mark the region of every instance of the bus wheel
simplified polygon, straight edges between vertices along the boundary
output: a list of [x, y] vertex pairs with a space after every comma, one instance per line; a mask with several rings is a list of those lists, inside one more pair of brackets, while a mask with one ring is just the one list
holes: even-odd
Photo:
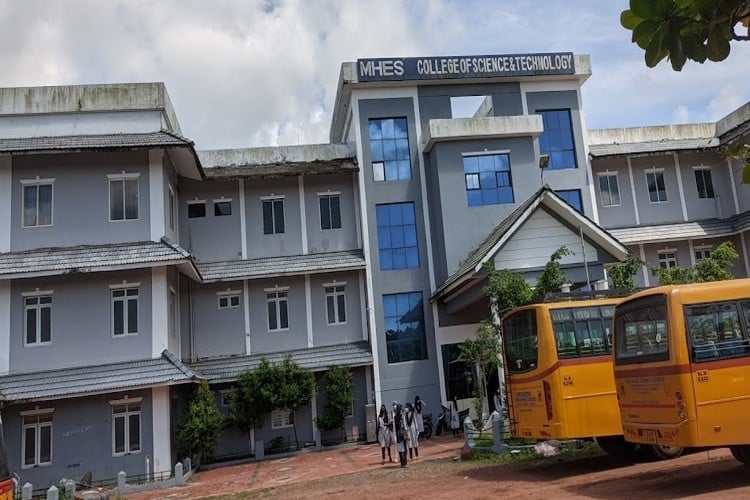
[[729, 447], [733, 457], [740, 462], [746, 465], [750, 465], [750, 445], [745, 445], [741, 446], [735, 446]]
[[661, 460], [666, 460], [676, 458], [680, 456], [683, 452], [685, 448], [665, 445], [651, 445], [647, 447], [649, 452], [654, 458]]
[[600, 448], [606, 453], [620, 459], [631, 460], [633, 456], [637, 444], [626, 442], [623, 436], [605, 436], [603, 437], [597, 437], [596, 441]]

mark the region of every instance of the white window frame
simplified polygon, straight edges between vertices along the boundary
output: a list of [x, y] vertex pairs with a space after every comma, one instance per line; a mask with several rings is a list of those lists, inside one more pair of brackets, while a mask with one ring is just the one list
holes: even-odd
[[[233, 309], [241, 307], [241, 290], [227, 290], [225, 291], [221, 291], [216, 293], [217, 297], [217, 306], [219, 310], [229, 309]], [[232, 304], [232, 299], [237, 298], [236, 304]]]
[[[188, 219], [191, 219], [206, 218], [207, 214], [206, 213], [206, 200], [191, 200], [186, 202], [186, 205], [188, 205], [188, 213], [186, 214]], [[200, 205], [198, 204], [202, 204], [204, 208], [204, 215], [201, 217], [190, 217], [189, 214], [190, 205]]]
[[[695, 263], [699, 262], [708, 258], [713, 250], [713, 245], [698, 245], [694, 246], [694, 253]], [[697, 258], [699, 253], [701, 254], [701, 258]]]
[[[702, 197], [699, 195], [701, 194], [698, 188], [696, 179], [696, 192], [699, 200], [700, 199], [712, 200], [716, 198], [716, 192], [715, 188], [713, 184], [713, 179], [711, 170], [712, 170], [710, 166], [702, 165], [692, 167], [693, 169], [695, 178], [695, 172], [700, 170], [703, 171], [708, 171], [712, 186], [713, 192], [713, 196], [709, 197], [708, 196]], [[704, 188], [705, 186], [705, 176], [704, 178]], [[709, 193], [705, 193], [706, 195]]]
[[373, 182], [385, 182], [385, 170], [384, 163], [386, 162], [380, 161], [372, 162], [373, 178]]
[[[23, 411], [19, 412], [21, 419], [21, 469], [28, 469], [52, 465], [54, 453], [53, 446], [54, 442], [53, 435], [53, 420], [40, 422], [39, 417], [43, 415], [53, 415], [54, 409], [50, 408], [41, 409], [37, 407], [33, 410]], [[49, 441], [50, 457], [49, 462], [40, 462], [40, 430], [44, 427], [49, 427], [50, 443]], [[35, 449], [34, 464], [27, 465], [25, 453], [26, 447], [26, 430], [29, 428], [35, 428]], [[37, 421], [34, 423], [25, 423], [26, 418], [28, 418], [35, 417]]]
[[[111, 320], [111, 334], [112, 338], [117, 338], [128, 337], [138, 335], [141, 316], [140, 303], [140, 282], [136, 283], [127, 283], [109, 285], [110, 290], [111, 306], [110, 310]], [[135, 297], [137, 307], [136, 332], [128, 332], [128, 312], [127, 303], [129, 290], [136, 290], [137, 294], [129, 297]], [[118, 300], [124, 302], [123, 309], [123, 333], [119, 334], [115, 334], [115, 304]], [[115, 297], [115, 292], [124, 291], [123, 297]]]
[[[50, 227], [54, 225], [54, 186], [55, 178], [46, 178], [42, 179], [37, 177], [36, 179], [23, 179], [20, 181], [22, 186], [21, 215], [21, 228]], [[39, 224], [39, 186], [43, 185], [47, 185], [51, 186], [50, 217], [50, 224]], [[32, 225], [26, 225], [24, 220], [25, 216], [25, 188], [28, 186], [37, 186], [36, 196], [36, 219], [37, 223]]]
[[[112, 417], [112, 456], [114, 457], [138, 454], [142, 453], [143, 445], [143, 429], [142, 412], [141, 408], [142, 404], [142, 397], [132, 398], [125, 397], [124, 399], [109, 401]], [[130, 450], [130, 431], [129, 420], [131, 415], [137, 415], [139, 426], [139, 437], [138, 450]], [[125, 422], [124, 426], [123, 447], [125, 451], [121, 452], [116, 452], [116, 419], [124, 418]], [[116, 414], [114, 409], [125, 406], [125, 412]], [[129, 405], [139, 405], [139, 410], [130, 410]]]
[[601, 182], [598, 182], [599, 191], [600, 197], [600, 206], [604, 208], [611, 207], [617, 207], [621, 206], [622, 202], [622, 196], [620, 191], [618, 173], [606, 171], [606, 172], [597, 173], [597, 181], [600, 181], [602, 177], [608, 178], [609, 199], [612, 200], [611, 189], [611, 182], [610, 178], [614, 177], [615, 184], [617, 185], [618, 195], [619, 199], [619, 203], [615, 204], [614, 203], [606, 204], [604, 202], [604, 198], [601, 189]]
[[[276, 287], [274, 288], [263, 289], [266, 295], [266, 304], [267, 326], [269, 332], [277, 332], [288, 331], [290, 323], [289, 318], [289, 306], [288, 295], [289, 287]], [[271, 329], [270, 318], [268, 314], [268, 305], [271, 301], [276, 303], [276, 319], [277, 329]], [[282, 301], [286, 302], [287, 318], [287, 326], [283, 328], [281, 326], [280, 303]], [[280, 293], [285, 293], [284, 297], [279, 296]], [[270, 295], [276, 295], [273, 297]]]
[[[666, 249], [658, 250], [657, 252], [659, 267], [664, 269], [668, 269], [678, 266], [677, 251], [676, 249], [668, 248], [664, 248]], [[674, 266], [669, 266], [670, 261], [674, 263]], [[663, 268], [662, 263], [666, 264]]]
[[[49, 290], [41, 291], [37, 289], [36, 291], [22, 293], [23, 305], [23, 323], [24, 321], [23, 335], [24, 347], [32, 347], [52, 344], [52, 300], [53, 290]], [[41, 310], [45, 308], [50, 309], [50, 328], [49, 341], [41, 341]], [[30, 343], [28, 341], [28, 336], [27, 311], [30, 309], [36, 309], [36, 322], [37, 328], [35, 336], [37, 341]], [[41, 304], [41, 298], [50, 298], [49, 304]], [[37, 299], [37, 303], [30, 305], [26, 303], [28, 299]]]
[[[666, 186], [666, 179], [664, 176], [664, 168], [653, 168], [644, 171], [646, 182], [647, 194], [649, 198], [649, 202], [654, 204], [669, 203], [669, 198]], [[661, 174], [664, 183], [665, 199], [663, 200], [658, 199], [658, 183], [657, 186], [657, 201], [651, 201], [649, 187], [648, 174]]]
[[281, 429], [288, 428], [293, 426], [291, 417], [292, 413], [289, 409], [276, 409], [271, 411], [271, 419], [272, 429]]
[[[234, 210], [232, 206], [232, 198], [227, 198], [223, 197], [219, 199], [213, 199], [212, 201], [214, 205], [214, 209], [213, 216], [216, 217], [223, 217], [232, 216], [234, 212]], [[226, 214], [217, 215], [215, 211], [216, 211], [216, 205], [220, 203], [229, 203], [230, 208], [230, 212], [227, 216]]]
[[[126, 173], [124, 172], [120, 174], [107, 174], [108, 182], [108, 197], [109, 201], [108, 208], [108, 217], [110, 222], [119, 222], [136, 221], [140, 220], [140, 173]], [[112, 219], [111, 217], [112, 213], [111, 182], [123, 182], [123, 219]], [[126, 181], [136, 181], [136, 209], [137, 215], [135, 218], [129, 219], [125, 217], [127, 211], [125, 206], [124, 183]]]
[[[328, 326], [346, 325], [348, 321], [346, 302], [346, 286], [347, 282], [335, 282], [331, 283], [323, 283], [325, 302], [325, 307], [326, 321]], [[332, 323], [328, 321], [328, 302], [329, 298], [332, 298], [335, 312], [335, 321]], [[339, 295], [344, 297], [344, 311], [345, 320], [340, 322], [341, 312], [338, 306], [338, 301], [336, 300]], [[336, 289], [340, 287], [340, 291]], [[327, 290], [329, 289], [334, 289], [331, 291]]]

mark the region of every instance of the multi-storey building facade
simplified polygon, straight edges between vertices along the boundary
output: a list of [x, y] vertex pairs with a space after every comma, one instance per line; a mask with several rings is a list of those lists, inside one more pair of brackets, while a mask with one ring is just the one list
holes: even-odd
[[[356, 396], [345, 427], [348, 438], [363, 438], [371, 423], [366, 407], [421, 397], [433, 412], [454, 395], [467, 406], [473, 389], [464, 374], [472, 368], [458, 359], [458, 343], [473, 336], [481, 320], [493, 317], [482, 292], [485, 263], [522, 272], [533, 282], [553, 251], [565, 244], [572, 251], [562, 262], [573, 288], [604, 286], [607, 266], [635, 253], [653, 266], [691, 263], [704, 257], [719, 241], [732, 240], [742, 256], [734, 271], [737, 276], [750, 275], [745, 234], [749, 198], [740, 184], [740, 163], [721, 159], [720, 148], [745, 137], [750, 119], [748, 105], [714, 124], [599, 131], [586, 130], [580, 89], [591, 73], [588, 56], [559, 53], [504, 56], [374, 59], [342, 64], [328, 145], [200, 151], [182, 133], [163, 84], [146, 84], [0, 89], [0, 390], [10, 465], [23, 482], [44, 485], [91, 470], [96, 478], [167, 470], [177, 459], [172, 435], [194, 382], [208, 379], [222, 408], [239, 374], [266, 359], [278, 362], [288, 355], [320, 377], [331, 366], [347, 366], [352, 372]], [[324, 444], [335, 435], [320, 432], [314, 420], [327, 401], [322, 384], [316, 397], [293, 415], [279, 408], [250, 437], [230, 428], [222, 433], [215, 455], [251, 455], [275, 439], [293, 440], [292, 421], [302, 444]], [[639, 284], [654, 285], [654, 278], [645, 266]], [[457, 111], [469, 100], [476, 109]]]

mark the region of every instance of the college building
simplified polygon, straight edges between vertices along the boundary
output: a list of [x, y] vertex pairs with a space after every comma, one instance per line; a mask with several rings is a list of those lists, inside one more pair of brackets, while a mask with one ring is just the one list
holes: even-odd
[[573, 290], [607, 287], [607, 267], [634, 254], [648, 263], [636, 277], [642, 287], [658, 284], [648, 267], [695, 264], [723, 241], [732, 241], [741, 255], [733, 274], [750, 277], [746, 235], [750, 227], [750, 192], [741, 182], [741, 161], [724, 159], [723, 148], [746, 139], [750, 125], [750, 103], [714, 123], [588, 131], [580, 89], [591, 75], [590, 57], [570, 53], [367, 59], [342, 63], [327, 144], [204, 151], [184, 136], [163, 83], [111, 84], [0, 89], [0, 399], [10, 466], [22, 482], [41, 487], [91, 471], [96, 480], [166, 471], [179, 459], [173, 434], [196, 382], [207, 380], [224, 412], [236, 377], [265, 360], [278, 363], [287, 356], [316, 374], [319, 393], [295, 414], [278, 408], [251, 434], [225, 429], [213, 454], [219, 457], [260, 455], [272, 445], [320, 447], [339, 439], [340, 432], [321, 432], [314, 423], [327, 402], [321, 376], [333, 365], [351, 369], [355, 397], [346, 425], [346, 439], [364, 440], [373, 428], [374, 407], [421, 397], [436, 416], [442, 403], [456, 396], [464, 408], [470, 405], [473, 387], [464, 374], [472, 369], [458, 359], [458, 344], [474, 335], [481, 321], [492, 316], [483, 292], [486, 264], [521, 272], [533, 283], [553, 251], [564, 245], [573, 252], [561, 260]]

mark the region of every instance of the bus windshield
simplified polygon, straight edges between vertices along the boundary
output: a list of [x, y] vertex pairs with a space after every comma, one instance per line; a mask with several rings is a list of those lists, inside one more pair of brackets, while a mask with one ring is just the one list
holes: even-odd
[[611, 352], [611, 323], [614, 309], [614, 305], [579, 307], [574, 308], [550, 309], [550, 313], [557, 351], [559, 358], [569, 358], [598, 355], [605, 355]]
[[506, 365], [510, 373], [520, 373], [532, 370], [537, 367], [538, 347], [536, 313], [535, 309], [526, 309], [507, 316], [502, 323], [506, 357]]
[[669, 345], [667, 333], [666, 298], [662, 295], [655, 295], [636, 299], [624, 303], [616, 308], [614, 325], [616, 336], [615, 364], [623, 364], [658, 361], [669, 359]]

